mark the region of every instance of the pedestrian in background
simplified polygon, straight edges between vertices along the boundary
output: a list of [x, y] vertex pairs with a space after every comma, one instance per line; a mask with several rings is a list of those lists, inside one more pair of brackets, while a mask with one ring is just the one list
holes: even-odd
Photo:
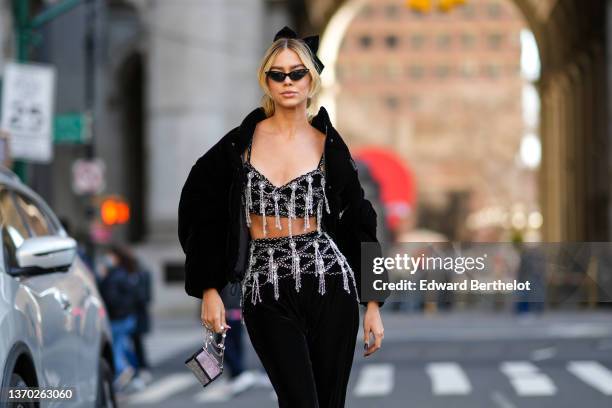
[[129, 354], [131, 364], [136, 368], [136, 377], [133, 382], [135, 388], [142, 388], [152, 380], [146, 349], [143, 339], [145, 334], [149, 333], [151, 329], [151, 322], [149, 308], [153, 297], [152, 292], [152, 283], [150, 271], [134, 256], [133, 252], [128, 250], [127, 252], [136, 268], [137, 282], [136, 317], [136, 325], [135, 329], [131, 335], [132, 342], [134, 347], [133, 352]]
[[135, 374], [135, 368], [129, 363], [129, 353], [132, 346], [130, 337], [136, 329], [137, 319], [137, 305], [139, 293], [138, 284], [138, 271], [135, 263], [128, 253], [118, 246], [113, 245], [104, 253], [103, 262], [100, 268], [101, 277], [100, 282], [100, 292], [106, 305], [111, 325], [113, 340], [113, 355], [116, 375], [115, 384], [118, 390], [124, 389], [133, 378]]

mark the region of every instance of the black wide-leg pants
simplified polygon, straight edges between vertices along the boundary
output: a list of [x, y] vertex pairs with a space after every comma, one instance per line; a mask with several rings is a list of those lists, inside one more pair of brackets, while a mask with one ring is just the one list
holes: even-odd
[[279, 408], [340, 408], [345, 406], [347, 387], [352, 365], [359, 325], [359, 309], [353, 287], [350, 293], [345, 292], [341, 275], [326, 276], [326, 294], [318, 294], [318, 278], [314, 275], [303, 274], [301, 290], [296, 291], [294, 279], [279, 279], [279, 299], [275, 300], [271, 284], [261, 288], [262, 301], [254, 305], [245, 300], [243, 306], [243, 317], [251, 341], [270, 379], [278, 398]]

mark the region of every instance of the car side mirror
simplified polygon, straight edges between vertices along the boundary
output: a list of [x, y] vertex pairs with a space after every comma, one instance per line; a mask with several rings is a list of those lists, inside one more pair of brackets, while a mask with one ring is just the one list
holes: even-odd
[[73, 238], [57, 236], [42, 236], [25, 239], [16, 251], [16, 255], [17, 267], [12, 268], [11, 275], [34, 275], [68, 270], [72, 264], [76, 256], [77, 248], [77, 243]]

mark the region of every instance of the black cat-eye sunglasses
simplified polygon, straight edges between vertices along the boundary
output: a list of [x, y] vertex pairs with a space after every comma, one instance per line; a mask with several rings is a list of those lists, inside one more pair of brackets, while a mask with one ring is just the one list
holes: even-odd
[[309, 70], [305, 68], [304, 69], [300, 69], [292, 71], [288, 73], [277, 71], [270, 70], [265, 72], [268, 78], [272, 79], [273, 81], [282, 83], [288, 75], [291, 80], [296, 81], [301, 79], [308, 74]]

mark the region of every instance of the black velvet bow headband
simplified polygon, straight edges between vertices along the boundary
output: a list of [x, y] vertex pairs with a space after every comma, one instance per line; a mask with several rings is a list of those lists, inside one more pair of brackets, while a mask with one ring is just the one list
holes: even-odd
[[[319, 35], [310, 36], [300, 39], [307, 45], [310, 50], [313, 57], [313, 61], [318, 73], [320, 74], [324, 68], [324, 64], [320, 61], [316, 54], [318, 50], [319, 42]], [[299, 39], [297, 33], [287, 26], [284, 26], [281, 30], [277, 32], [275, 36], [273, 42], [281, 38], [286, 38]]]

